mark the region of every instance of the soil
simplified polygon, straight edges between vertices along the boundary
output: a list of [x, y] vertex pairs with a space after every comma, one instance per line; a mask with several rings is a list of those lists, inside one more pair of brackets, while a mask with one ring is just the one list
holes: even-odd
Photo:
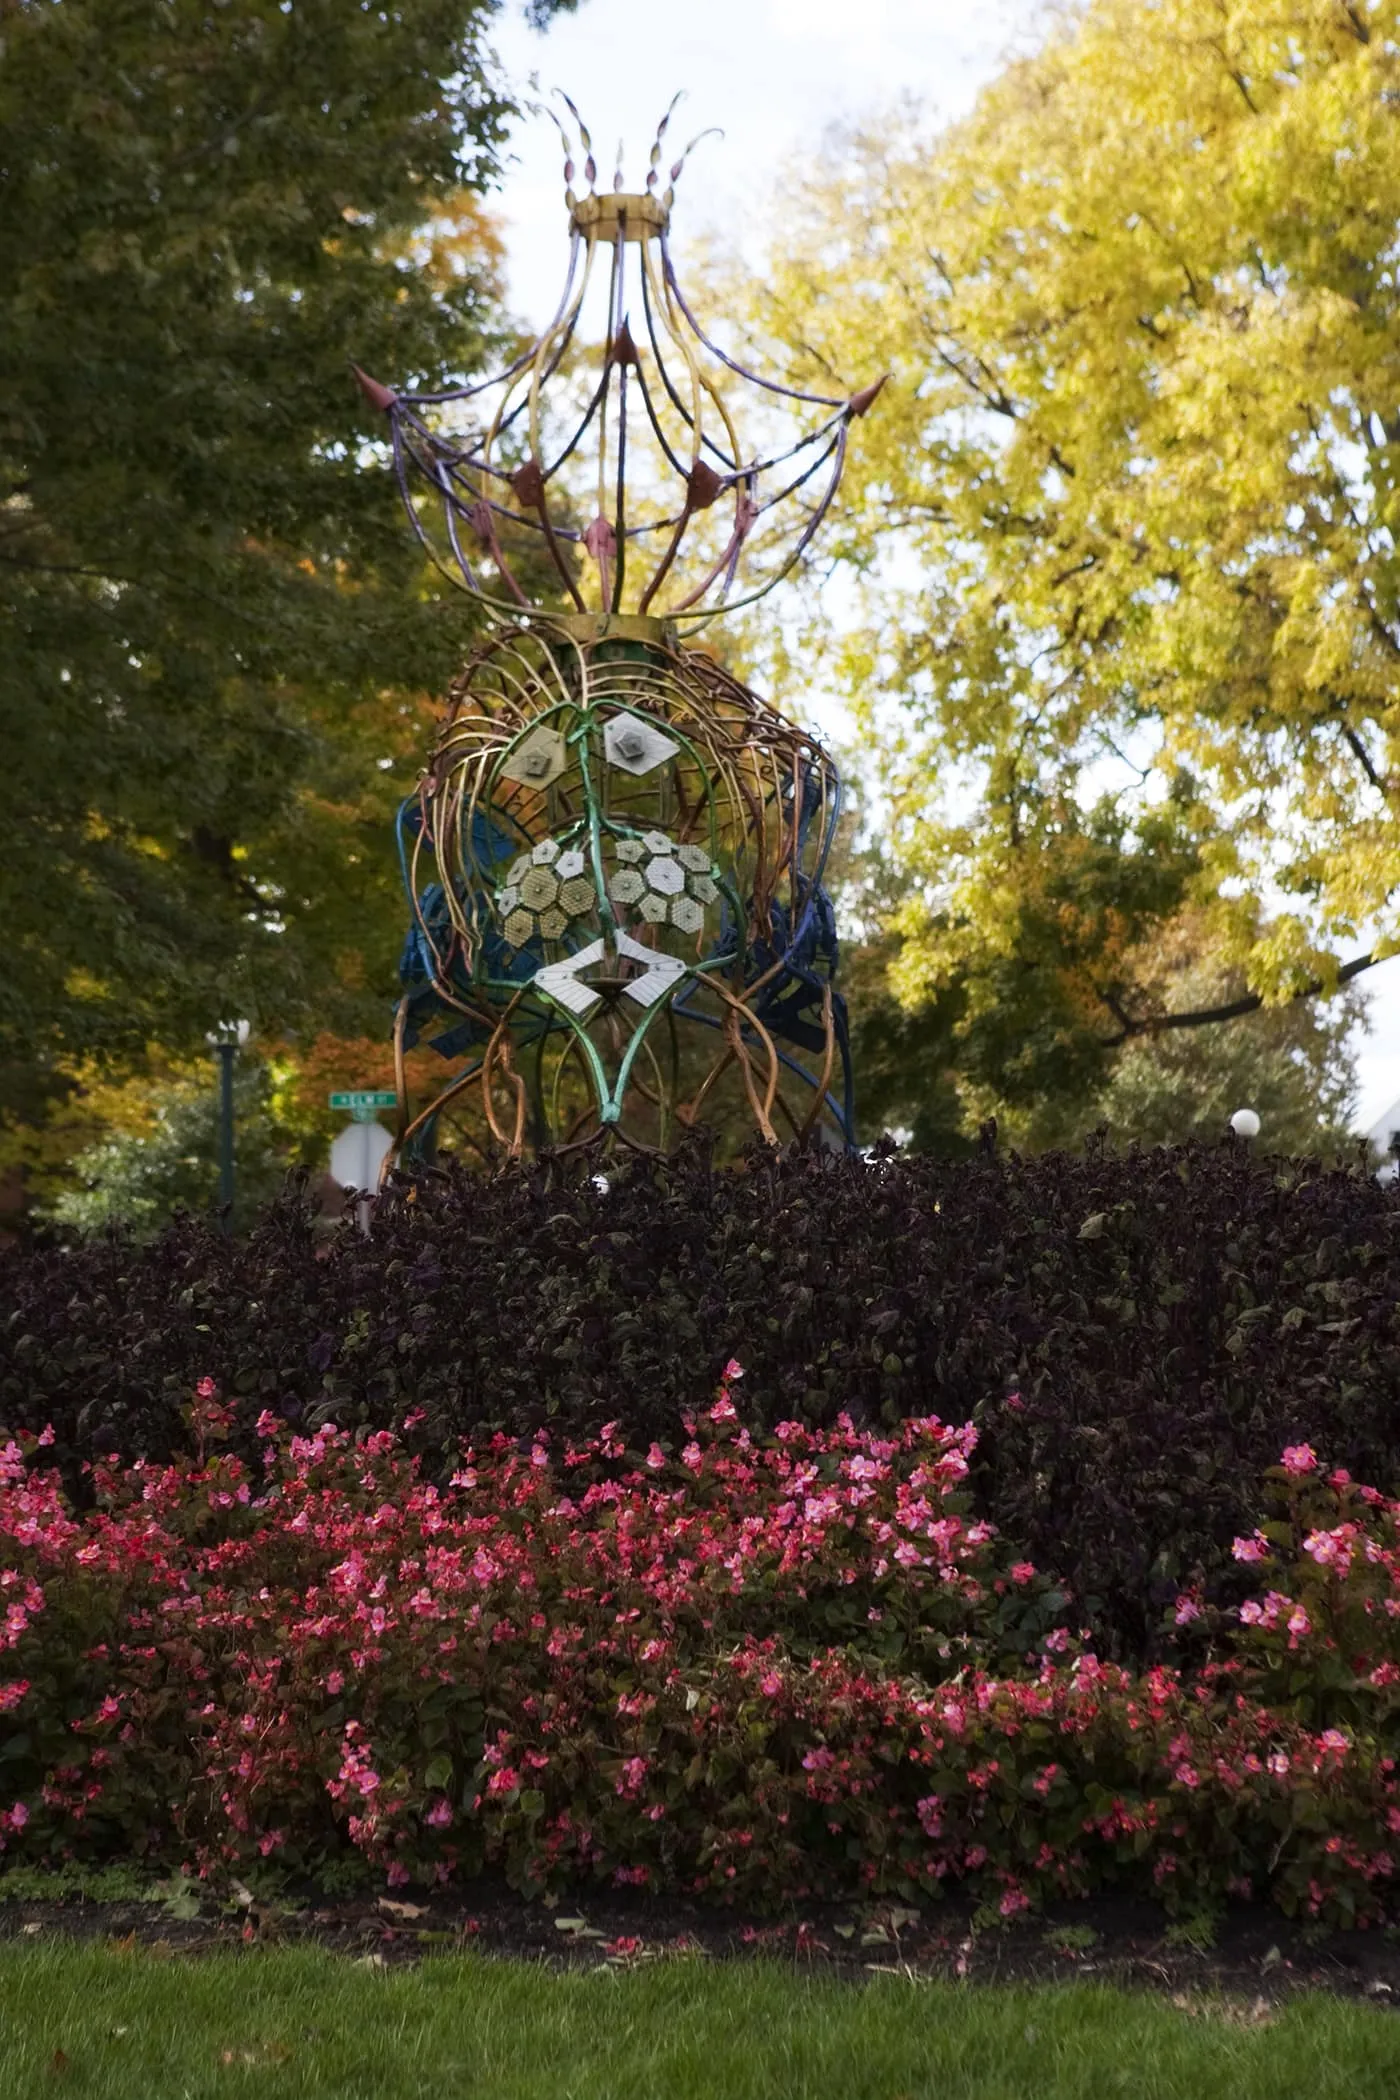
[[807, 1905], [778, 1917], [757, 1917], [627, 1890], [531, 1903], [497, 1879], [483, 1878], [467, 1892], [328, 1899], [316, 1893], [264, 1902], [243, 1891], [226, 1904], [186, 1887], [171, 1901], [32, 1900], [0, 1894], [0, 1942], [58, 1936], [144, 1947], [161, 1956], [188, 1955], [251, 1944], [315, 1944], [378, 1967], [461, 1949], [566, 1967], [631, 1966], [661, 1959], [778, 1957], [805, 1972], [858, 1981], [877, 1973], [982, 1983], [1045, 1983], [1080, 1978], [1167, 1994], [1186, 2010], [1225, 2003], [1239, 2019], [1258, 2021], [1298, 1992], [1319, 1990], [1400, 2010], [1400, 1932], [1391, 1929], [1326, 1934], [1259, 1906], [1237, 1906], [1211, 1927], [1182, 1928], [1151, 1904], [1104, 1897], [1063, 1904], [1008, 1924], [991, 1922], [956, 1897], [919, 1913], [889, 1903]]

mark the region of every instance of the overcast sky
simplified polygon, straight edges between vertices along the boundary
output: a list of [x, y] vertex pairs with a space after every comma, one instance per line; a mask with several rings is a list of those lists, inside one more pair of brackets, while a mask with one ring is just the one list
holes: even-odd
[[[702, 0], [582, 0], [576, 15], [560, 17], [543, 37], [527, 28], [520, 0], [508, 0], [491, 38], [517, 94], [536, 76], [541, 94], [560, 87], [573, 98], [593, 134], [601, 188], [609, 188], [619, 139], [628, 188], [641, 188], [656, 123], [678, 88], [687, 91], [666, 141], [680, 145], [712, 125], [725, 133], [699, 146], [678, 191], [674, 236], [682, 249], [686, 234], [721, 227], [729, 239], [762, 212], [776, 172], [814, 150], [827, 124], [873, 113], [907, 91], [945, 118], [964, 111], [1014, 42], [1027, 40], [1038, 9], [1030, 0]], [[568, 254], [561, 149], [553, 125], [539, 116], [518, 128], [504, 190], [496, 201], [509, 247], [511, 306], [523, 319], [542, 325], [554, 311]], [[1369, 1127], [1400, 1098], [1400, 957], [1369, 973], [1372, 1031], [1360, 1044], [1358, 1128]]]

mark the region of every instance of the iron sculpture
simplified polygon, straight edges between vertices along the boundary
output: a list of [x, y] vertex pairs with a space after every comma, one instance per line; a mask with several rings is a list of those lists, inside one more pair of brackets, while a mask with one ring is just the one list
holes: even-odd
[[[760, 378], [705, 333], [683, 297], [669, 245], [670, 209], [689, 146], [656, 194], [670, 110], [657, 131], [644, 190], [600, 192], [589, 135], [569, 102], [585, 156], [586, 196], [574, 194], [573, 146], [562, 123], [571, 242], [565, 290], [551, 325], [496, 378], [436, 393], [397, 393], [358, 373], [368, 397], [386, 415], [406, 510], [432, 558], [486, 612], [488, 637], [455, 680], [432, 762], [398, 818], [401, 862], [412, 915], [396, 1027], [403, 1160], [430, 1157], [445, 1120], [473, 1101], [493, 1143], [507, 1153], [617, 1143], [663, 1153], [732, 1088], [749, 1122], [769, 1144], [822, 1127], [841, 1145], [853, 1143], [852, 1077], [833, 910], [822, 882], [842, 802], [829, 754], [686, 636], [763, 595], [802, 557], [837, 492], [852, 420], [868, 410], [882, 381], [853, 395], [822, 396]], [[424, 1043], [459, 1067], [428, 1099], [411, 1102], [404, 1055]], [[606, 297], [606, 323], [593, 371], [578, 330], [593, 286]], [[734, 383], [757, 392], [753, 441], [741, 444]]]

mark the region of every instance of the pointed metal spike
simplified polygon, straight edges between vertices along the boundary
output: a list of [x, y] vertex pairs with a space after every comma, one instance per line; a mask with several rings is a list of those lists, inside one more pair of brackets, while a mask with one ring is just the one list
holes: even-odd
[[352, 362], [351, 369], [366, 398], [373, 407], [382, 412], [388, 412], [394, 405], [398, 398], [395, 392], [373, 378]]
[[556, 88], [554, 92], [558, 94], [570, 111], [579, 129], [580, 139], [584, 152], [591, 151], [591, 137], [579, 111], [572, 99], [561, 89]]
[[640, 361], [636, 345], [631, 335], [628, 317], [624, 316], [609, 348], [609, 361], [616, 364], [638, 366]]
[[876, 381], [850, 397], [847, 407], [848, 416], [854, 418], [863, 417], [872, 405], [891, 375], [887, 372]]

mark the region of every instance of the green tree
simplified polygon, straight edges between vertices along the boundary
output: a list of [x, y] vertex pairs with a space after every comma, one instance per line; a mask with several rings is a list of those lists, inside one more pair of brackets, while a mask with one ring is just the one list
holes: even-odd
[[0, 578], [4, 971], [0, 975], [0, 1111], [34, 1114], [72, 1060], [141, 1057], [148, 1042], [190, 1048], [219, 1015], [241, 1012], [270, 1028], [379, 1025], [392, 982], [393, 875], [385, 821], [419, 761], [426, 696], [440, 690], [470, 636], [470, 619], [426, 573], [401, 519], [376, 416], [351, 381], [348, 361], [421, 385], [470, 370], [500, 336], [496, 248], [476, 195], [492, 175], [508, 111], [482, 41], [494, 0], [35, 0], [0, 0]]
[[[156, 1236], [179, 1210], [207, 1216], [216, 1210], [219, 1192], [218, 1089], [212, 1063], [204, 1070], [168, 1079], [149, 1090], [140, 1122], [108, 1131], [76, 1155], [47, 1214], [57, 1223], [85, 1235], [118, 1224], [140, 1239]], [[287, 1132], [275, 1114], [270, 1073], [261, 1065], [242, 1059], [235, 1071], [235, 1192], [232, 1226], [243, 1231], [279, 1190], [294, 1159]]]
[[895, 381], [855, 431], [841, 554], [858, 579], [865, 613], [855, 635], [834, 635], [815, 594], [812, 637], [825, 643], [872, 739], [885, 742], [882, 788], [906, 899], [891, 915], [893, 988], [911, 1010], [966, 999], [978, 1028], [1003, 1015], [1001, 1063], [1013, 1094], [1029, 1071], [1175, 1032], [1170, 976], [1124, 979], [1124, 960], [1184, 912], [1240, 999], [1277, 1002], [1340, 985], [1400, 942], [1400, 570], [1392, 537], [1400, 514], [1400, 286], [1394, 259], [1400, 208], [1400, 9], [1394, 0], [1090, 0], [1055, 17], [1042, 49], [1008, 67], [965, 122], [935, 137], [909, 111], [845, 138], [787, 201], [772, 263], [748, 309], [755, 324], [787, 345], [793, 370], [864, 379], [888, 365]]

